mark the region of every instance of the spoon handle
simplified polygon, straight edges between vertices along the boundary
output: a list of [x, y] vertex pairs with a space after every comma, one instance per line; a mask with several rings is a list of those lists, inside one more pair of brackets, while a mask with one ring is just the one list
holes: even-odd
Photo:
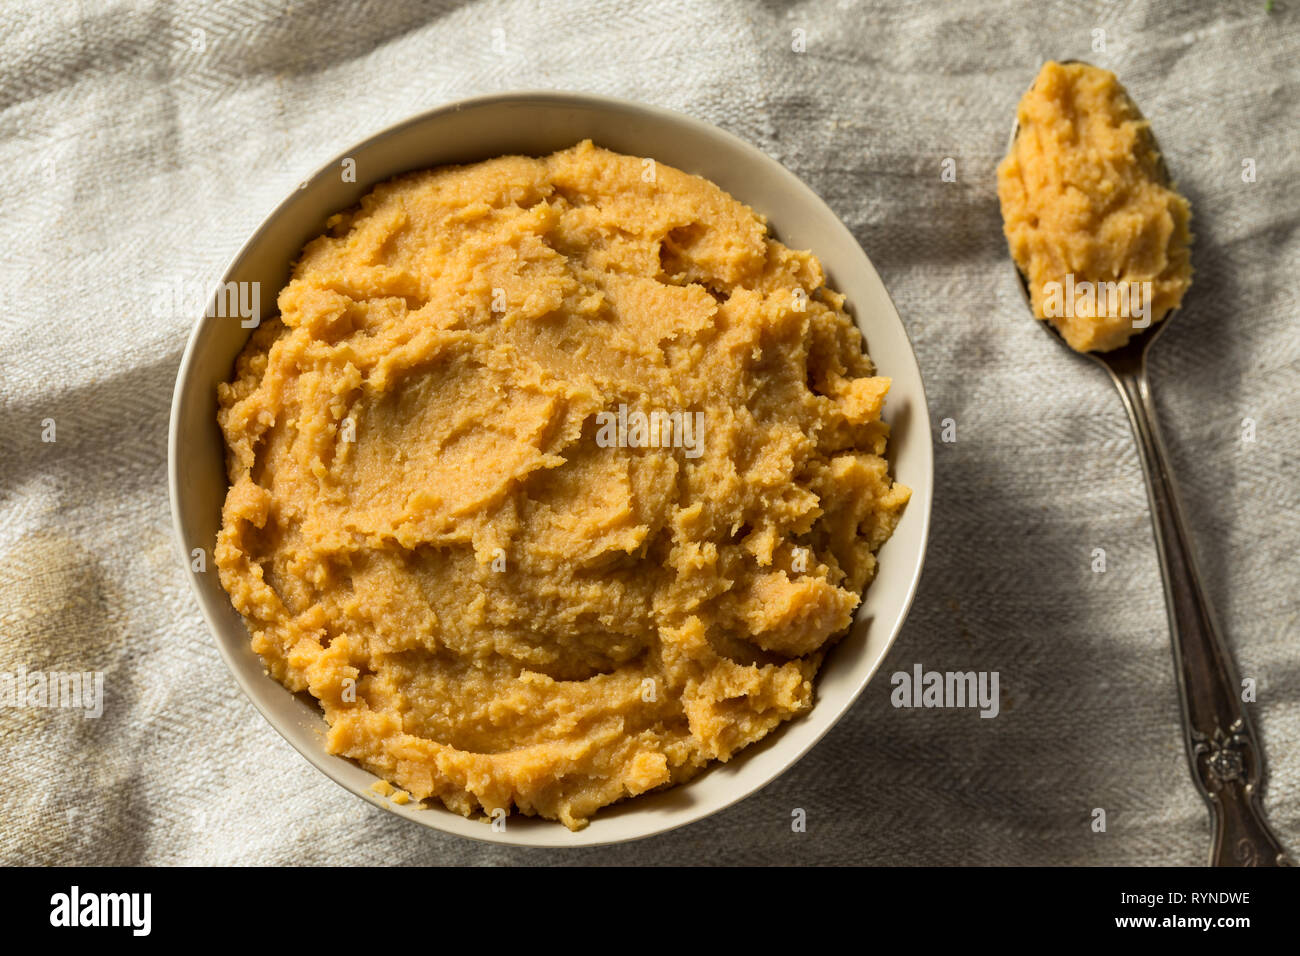
[[1218, 630], [1196, 567], [1192, 545], [1158, 428], [1144, 360], [1135, 368], [1109, 370], [1123, 398], [1135, 436], [1148, 490], [1157, 549], [1165, 593], [1187, 753], [1195, 784], [1210, 808], [1214, 826], [1209, 864], [1217, 866], [1275, 866], [1291, 864], [1282, 846], [1265, 821], [1260, 805], [1260, 790], [1264, 775], [1263, 753], [1242, 699], [1242, 689], [1236, 666]]

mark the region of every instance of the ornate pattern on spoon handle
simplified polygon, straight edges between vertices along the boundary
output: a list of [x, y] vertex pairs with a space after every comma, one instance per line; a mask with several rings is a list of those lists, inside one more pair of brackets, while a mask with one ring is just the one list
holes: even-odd
[[1263, 817], [1259, 802], [1264, 769], [1262, 752], [1241, 697], [1241, 685], [1235, 665], [1221, 637], [1199, 579], [1191, 543], [1156, 421], [1143, 357], [1135, 363], [1105, 363], [1123, 398], [1135, 435], [1148, 489], [1155, 537], [1165, 591], [1187, 750], [1193, 777], [1212, 814], [1214, 832], [1210, 857], [1211, 866], [1278, 866], [1292, 863]]

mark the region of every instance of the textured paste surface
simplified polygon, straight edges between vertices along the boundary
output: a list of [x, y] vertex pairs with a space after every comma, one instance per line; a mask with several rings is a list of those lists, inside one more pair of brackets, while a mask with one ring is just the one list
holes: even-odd
[[[1052, 320], [1070, 346], [1079, 351], [1106, 351], [1124, 345], [1138, 330], [1133, 321], [1156, 323], [1179, 305], [1191, 281], [1189, 202], [1159, 182], [1159, 157], [1147, 128], [1113, 73], [1089, 65], [1048, 62], [1018, 106], [1019, 134], [998, 168], [998, 191], [1011, 255], [1028, 282], [1035, 316]], [[1132, 288], [1131, 283], [1150, 283], [1149, 315], [1125, 305], [1118, 290]], [[1080, 289], [1079, 283], [1089, 283], [1094, 299], [1075, 294], [1072, 307], [1049, 302], [1050, 282], [1062, 289]], [[1097, 295], [1097, 282], [1114, 283], [1115, 295]]]
[[[412, 174], [381, 185], [306, 247], [278, 301], [281, 317], [258, 328], [219, 395], [230, 482], [216, 553], [221, 578], [273, 677], [320, 700], [329, 726], [328, 745], [420, 800], [432, 798], [465, 815], [515, 809], [579, 828], [603, 805], [688, 779], [711, 761], [724, 760], [813, 705], [813, 680], [829, 644], [844, 631], [910, 493], [888, 475], [881, 407], [887, 390], [815, 258], [772, 241], [760, 217], [706, 180], [583, 144], [541, 159], [514, 157]], [[703, 424], [690, 443], [638, 447], [631, 424], [625, 448], [601, 439], [600, 412], [613, 413], [683, 412]]]

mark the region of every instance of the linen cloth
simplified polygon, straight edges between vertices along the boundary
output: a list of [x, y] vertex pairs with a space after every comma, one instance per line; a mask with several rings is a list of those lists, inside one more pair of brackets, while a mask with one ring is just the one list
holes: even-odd
[[[1166, 620], [1140, 466], [1118, 396], [1099, 368], [1065, 354], [1026, 316], [1002, 239], [994, 176], [1018, 99], [1044, 59], [1081, 58], [1116, 71], [1150, 119], [1193, 210], [1195, 282], [1183, 309], [1152, 355], [1153, 388], [1211, 596], [1243, 674], [1258, 683], [1254, 713], [1269, 759], [1266, 809], [1283, 842], [1300, 851], [1300, 688], [1296, 554], [1300, 539], [1297, 276], [1300, 248], [1300, 30], [1294, 3], [1247, 2], [957, 3], [481, 0], [463, 3], [243, 0], [227, 3], [21, 0], [0, 5], [0, 405], [0, 669], [103, 671], [107, 701], [100, 720], [60, 710], [0, 709], [0, 863], [936, 864], [1200, 864], [1207, 858], [1210, 825], [1185, 763]], [[933, 531], [922, 585], [907, 623], [875, 682], [825, 740], [767, 789], [719, 815], [667, 835], [611, 848], [545, 851], [489, 846], [417, 827], [358, 801], [308, 765], [253, 709], [224, 667], [191, 596], [172, 539], [166, 486], [166, 431], [174, 377], [196, 311], [156, 308], [158, 282], [205, 290], [264, 216], [314, 168], [382, 127], [455, 98], [524, 87], [618, 95], [689, 113], [736, 133], [779, 159], [831, 204], [869, 253], [897, 304], [924, 371], [935, 430], [951, 418], [957, 441], [937, 443]], [[1003, 709], [995, 720], [968, 710], [894, 709], [889, 674], [921, 663], [926, 669], [999, 671]], [[791, 832], [793, 807], [807, 810], [807, 833]], [[1106, 832], [1093, 832], [1094, 808], [1107, 810]]]

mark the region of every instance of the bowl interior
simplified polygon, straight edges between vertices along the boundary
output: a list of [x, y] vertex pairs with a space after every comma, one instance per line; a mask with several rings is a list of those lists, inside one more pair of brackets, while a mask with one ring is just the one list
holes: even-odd
[[[877, 273], [849, 231], [811, 190], [774, 160], [730, 134], [683, 115], [607, 98], [553, 93], [523, 93], [488, 97], [445, 106], [382, 132], [321, 169], [277, 208], [236, 256], [222, 282], [258, 283], [262, 319], [275, 314], [275, 300], [304, 244], [324, 231], [327, 216], [356, 204], [374, 185], [399, 173], [449, 163], [471, 162], [511, 153], [543, 155], [587, 138], [614, 151], [650, 158], [708, 178], [768, 218], [775, 235], [788, 246], [812, 250], [822, 262], [830, 285], [844, 294], [880, 373], [894, 379], [884, 414], [894, 429], [889, 452], [898, 479], [914, 490], [894, 537], [881, 549], [879, 571], [857, 613], [851, 633], [833, 650], [818, 679], [816, 704], [808, 715], [782, 726], [763, 741], [683, 786], [601, 810], [586, 829], [574, 834], [554, 822], [511, 817], [504, 832], [439, 808], [401, 807], [370, 792], [375, 776], [324, 749], [325, 720], [314, 702], [292, 694], [268, 676], [210, 561], [226, 490], [223, 443], [216, 422], [216, 387], [230, 376], [235, 358], [250, 334], [237, 317], [203, 316], [193, 331], [178, 376], [172, 409], [169, 461], [173, 518], [187, 569], [194, 547], [208, 551], [207, 571], [190, 571], [190, 580], [222, 654], [239, 684], [275, 728], [312, 763], [350, 791], [395, 813], [437, 829], [491, 842], [543, 846], [593, 845], [643, 837], [686, 824], [725, 807], [762, 787], [806, 752], [849, 707], [879, 665], [902, 624], [919, 579], [929, 524], [933, 467], [929, 418], [920, 373], [904, 328]], [[355, 163], [355, 182], [344, 181], [345, 160]]]

